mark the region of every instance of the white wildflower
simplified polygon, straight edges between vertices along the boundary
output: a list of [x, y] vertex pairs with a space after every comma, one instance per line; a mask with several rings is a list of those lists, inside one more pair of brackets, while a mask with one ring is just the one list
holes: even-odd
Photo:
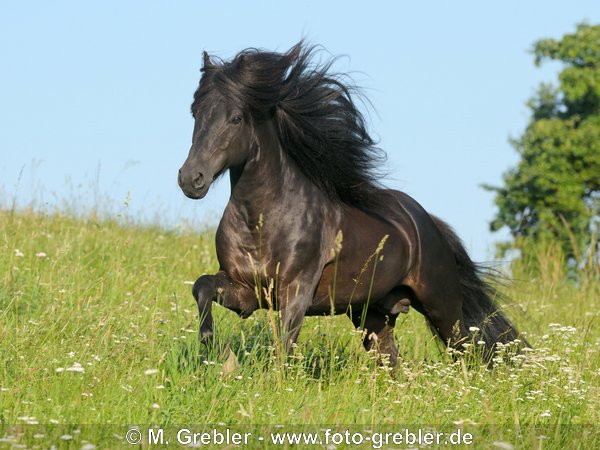
[[496, 441], [494, 442], [493, 443], [493, 447], [496, 448], [503, 450], [513, 450], [514, 448], [515, 447], [511, 444], [507, 442], [504, 442]]
[[66, 368], [66, 371], [71, 372], [76, 372], [81, 373], [85, 372], [85, 370], [80, 363], [76, 362], [73, 365], [73, 366]]

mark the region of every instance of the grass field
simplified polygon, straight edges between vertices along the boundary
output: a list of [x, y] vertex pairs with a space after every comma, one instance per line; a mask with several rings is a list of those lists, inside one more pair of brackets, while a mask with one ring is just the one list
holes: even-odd
[[[214, 309], [218, 348], [209, 351], [197, 342], [198, 317], [189, 284], [202, 274], [217, 270], [212, 232], [173, 231], [104, 219], [0, 210], [0, 390], [0, 448], [128, 448], [123, 434], [133, 424], [143, 431], [152, 426], [164, 427], [173, 447], [175, 430], [184, 427], [194, 430], [229, 429], [265, 434], [269, 431], [322, 431], [327, 428], [395, 432], [404, 428], [472, 432], [474, 448], [600, 448], [600, 331], [597, 326], [600, 303], [598, 273], [589, 273], [577, 282], [567, 279], [553, 249], [538, 250], [513, 270], [517, 280], [503, 289], [518, 304], [507, 311], [534, 346], [533, 350], [501, 360], [493, 370], [469, 365], [469, 357], [454, 360], [437, 345], [420, 314], [413, 311], [400, 319], [395, 331], [401, 354], [400, 367], [394, 378], [361, 348], [361, 335], [345, 317], [306, 318], [294, 356], [283, 363], [274, 353], [269, 313], [263, 310], [244, 321], [218, 305]], [[248, 448], [372, 448], [372, 444], [277, 445], [255, 440]], [[418, 448], [416, 444], [384, 444], [381, 448]], [[231, 352], [236, 355], [239, 365], [232, 364]], [[214, 444], [208, 448], [235, 448]]]

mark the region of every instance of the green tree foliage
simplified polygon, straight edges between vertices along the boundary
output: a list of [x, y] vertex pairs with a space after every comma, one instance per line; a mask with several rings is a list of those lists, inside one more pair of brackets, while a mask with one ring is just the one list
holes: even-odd
[[582, 262], [582, 258], [592, 259], [598, 256], [597, 235], [600, 223], [600, 25], [580, 24], [574, 33], [566, 35], [560, 40], [544, 39], [535, 43], [533, 50], [536, 66], [547, 60], [562, 62], [564, 66], [559, 75], [559, 85], [541, 84], [536, 94], [527, 104], [533, 115], [522, 137], [510, 141], [521, 157], [518, 165], [503, 174], [504, 186], [500, 187], [485, 185], [485, 189], [496, 192], [495, 201], [499, 211], [490, 226], [493, 232], [507, 225], [515, 239], [508, 247], [520, 247], [521, 243], [532, 243], [551, 240], [560, 243], [567, 257]]

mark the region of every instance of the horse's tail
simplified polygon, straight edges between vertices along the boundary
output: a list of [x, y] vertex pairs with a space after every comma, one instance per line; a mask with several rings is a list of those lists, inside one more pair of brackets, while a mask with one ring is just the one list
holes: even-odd
[[451, 226], [433, 215], [432, 218], [454, 253], [457, 266], [463, 300], [462, 310], [463, 318], [466, 328], [476, 327], [480, 330], [477, 339], [481, 338], [486, 344], [486, 356], [493, 356], [497, 342], [505, 344], [520, 339], [520, 347], [529, 346], [528, 342], [521, 337], [517, 329], [499, 309], [496, 300], [507, 298], [485, 279], [492, 281], [496, 276], [488, 271], [484, 267], [473, 262], [467, 253], [463, 244]]

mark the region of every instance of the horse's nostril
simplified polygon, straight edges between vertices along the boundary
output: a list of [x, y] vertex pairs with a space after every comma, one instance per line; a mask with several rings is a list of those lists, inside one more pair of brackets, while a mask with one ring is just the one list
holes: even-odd
[[198, 172], [193, 178], [193, 184], [196, 189], [200, 189], [200, 188], [204, 187], [205, 183], [204, 182], [204, 176], [202, 172]]

